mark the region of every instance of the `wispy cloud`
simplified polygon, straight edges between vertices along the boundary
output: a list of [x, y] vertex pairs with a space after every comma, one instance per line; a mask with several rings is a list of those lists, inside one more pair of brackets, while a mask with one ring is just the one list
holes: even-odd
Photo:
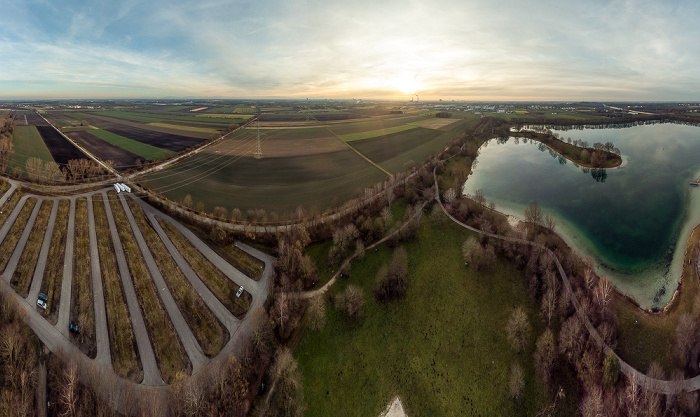
[[469, 2], [446, 0], [433, 2], [407, 1], [202, 1], [131, 1], [109, 3], [69, 1], [59, 4], [44, 1], [10, 2], [0, 19], [0, 97], [65, 96], [76, 90], [75, 96], [281, 96], [402, 97], [399, 84], [403, 79], [413, 79], [422, 98], [535, 99], [700, 99], [700, 82], [696, 76], [700, 61], [699, 29], [696, 24], [700, 8], [695, 2], [640, 1], [557, 1]]

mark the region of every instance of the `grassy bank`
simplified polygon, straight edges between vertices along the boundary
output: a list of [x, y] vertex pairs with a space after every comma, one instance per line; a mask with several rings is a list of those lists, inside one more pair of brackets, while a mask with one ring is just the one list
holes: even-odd
[[65, 257], [65, 249], [67, 233], [67, 227], [70, 205], [70, 201], [65, 199], [53, 204], [58, 204], [57, 214], [56, 218], [45, 269], [40, 291], [48, 296], [46, 303], [48, 307], [43, 312], [44, 316], [49, 316], [49, 321], [55, 325], [57, 320], [59, 303], [61, 295], [61, 287], [63, 275], [63, 261]]
[[229, 244], [224, 249], [231, 263], [234, 267], [242, 272], [247, 276], [258, 282], [262, 276], [264, 268], [264, 262], [250, 255], [233, 244]]
[[173, 383], [178, 372], [184, 372], [189, 375], [192, 369], [189, 359], [186, 354], [175, 329], [163, 305], [151, 275], [146, 265], [119, 199], [115, 193], [109, 192], [108, 198], [124, 252], [127, 260], [139, 303], [162, 377], [166, 383]]
[[136, 221], [147, 243], [173, 297], [204, 353], [208, 356], [213, 357], [222, 349], [229, 337], [228, 332], [218, 320], [177, 266], [165, 247], [147, 220], [140, 206], [132, 199], [129, 204]]
[[107, 318], [112, 363], [115, 373], [120, 376], [138, 383], [143, 379], [143, 373], [137, 350], [129, 313], [122, 287], [122, 281], [118, 270], [108, 224], [102, 194], [97, 194], [92, 197], [98, 246]]
[[76, 199], [74, 249], [73, 272], [71, 292], [71, 310], [70, 321], [78, 323], [81, 329], [80, 336], [70, 336], [85, 354], [92, 358], [96, 356], [95, 322], [93, 290], [91, 270], [91, 260], [87, 203], [85, 198]]
[[[348, 411], [348, 415], [378, 415], [395, 394], [400, 396], [409, 415], [456, 415], [463, 412], [474, 415], [534, 415], [550, 402], [547, 390], [535, 375], [532, 360], [535, 338], [544, 328], [537, 303], [529, 297], [524, 274], [504, 261], [499, 261], [493, 272], [478, 272], [463, 265], [461, 244], [472, 234], [450, 223], [437, 227], [426, 215], [422, 222], [419, 238], [405, 245], [408, 255], [409, 284], [406, 300], [379, 305], [372, 292], [376, 274], [382, 264], [388, 263], [393, 250], [383, 246], [367, 253], [362, 261], [353, 263], [349, 277], [336, 283], [331, 292], [338, 293], [351, 283], [364, 289], [364, 316], [352, 322], [326, 303], [327, 324], [319, 333], [306, 329], [295, 352], [303, 377], [305, 397], [313, 400], [307, 401], [307, 415], [331, 415], [340, 410]], [[504, 329], [512, 309], [523, 305], [534, 331], [526, 351], [519, 355], [513, 352], [506, 338]], [[576, 383], [566, 368], [552, 385], [565, 387], [566, 399], [560, 404], [559, 413], [573, 415], [578, 404]], [[524, 402], [519, 407], [510, 400], [508, 390], [510, 368], [513, 363], [520, 363], [525, 373]]]
[[198, 251], [187, 238], [168, 222], [158, 219], [159, 223], [173, 243], [199, 277], [212, 292], [231, 312], [236, 317], [241, 318], [245, 315], [250, 306], [252, 296], [246, 291], [237, 299], [235, 295], [238, 290], [239, 285], [235, 283], [226, 276]]

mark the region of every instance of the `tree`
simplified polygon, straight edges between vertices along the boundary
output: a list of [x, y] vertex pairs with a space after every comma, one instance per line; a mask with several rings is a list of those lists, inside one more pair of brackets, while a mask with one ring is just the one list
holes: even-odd
[[193, 200], [190, 194], [188, 194], [184, 197], [182, 205], [183, 203], [183, 205], [188, 208], [192, 208], [193, 206]]
[[542, 225], [542, 211], [535, 202], [531, 202], [527, 209], [525, 211], [525, 220], [536, 225]]
[[576, 314], [574, 314], [567, 319], [562, 325], [559, 335], [559, 350], [567, 359], [571, 365], [575, 365], [580, 360], [583, 350], [585, 342], [585, 336], [582, 324], [581, 323]]
[[614, 387], [617, 382], [619, 378], [621, 368], [619, 360], [616, 354], [610, 349], [607, 353], [604, 360], [603, 365], [603, 382], [606, 387], [610, 388]]
[[271, 388], [271, 395], [274, 394], [271, 399], [268, 411], [268, 415], [291, 416], [301, 416], [304, 410], [303, 403], [303, 386], [301, 382], [301, 374], [298, 369], [298, 365], [289, 349], [283, 348], [278, 353], [273, 372], [276, 378], [274, 385], [274, 393]]
[[518, 404], [521, 402], [523, 393], [524, 383], [524, 374], [522, 368], [518, 363], [514, 363], [511, 368], [510, 379], [509, 384], [510, 392], [510, 396], [513, 401]]
[[213, 212], [214, 216], [220, 219], [224, 220], [227, 218], [228, 214], [227, 213], [227, 209], [224, 207], [218, 206], [216, 207], [215, 207]]
[[612, 286], [607, 278], [603, 277], [599, 281], [594, 291], [594, 299], [600, 311], [602, 316], [605, 317], [609, 314], [612, 314], [612, 311], [608, 308], [612, 300]]
[[41, 159], [34, 157], [32, 157], [27, 159], [25, 166], [26, 171], [28, 177], [30, 181], [39, 181], [42, 172], [43, 164]]
[[508, 340], [515, 351], [519, 353], [528, 345], [531, 330], [531, 326], [528, 320], [527, 315], [522, 307], [518, 306], [513, 310], [506, 326], [506, 332]]
[[556, 365], [557, 351], [557, 345], [552, 330], [548, 327], [538, 339], [536, 345], [536, 349], [533, 356], [535, 368], [538, 375], [545, 384], [549, 384], [552, 375]]
[[676, 329], [675, 353], [680, 365], [684, 366], [684, 367], [688, 365], [689, 357], [690, 353], [698, 338], [697, 334], [698, 330], [697, 322], [693, 316], [689, 313], [685, 313], [680, 316]]
[[309, 324], [311, 328], [317, 331], [321, 330], [325, 326], [326, 320], [326, 313], [325, 298], [322, 296], [318, 296], [310, 299], [309, 310]]
[[343, 298], [344, 299], [345, 311], [348, 317], [353, 318], [357, 318], [362, 315], [362, 311], [364, 304], [364, 297], [363, 290], [359, 287], [353, 285], [349, 285], [346, 289]]
[[407, 269], [408, 259], [405, 249], [401, 246], [395, 250], [388, 268], [384, 267], [380, 268], [375, 281], [374, 292], [377, 299], [381, 301], [386, 301], [405, 298], [408, 286], [408, 273]]
[[548, 321], [548, 326], [551, 326], [551, 317], [555, 314], [557, 302], [557, 297], [559, 288], [556, 276], [549, 268], [545, 273], [546, 291], [542, 298], [541, 309], [542, 313]]
[[449, 188], [449, 189], [445, 191], [444, 196], [445, 201], [449, 204], [452, 204], [456, 197], [456, 193], [454, 189], [453, 188]]
[[582, 417], [598, 417], [604, 415], [602, 389], [598, 386], [594, 386], [588, 391], [581, 404], [579, 410]]

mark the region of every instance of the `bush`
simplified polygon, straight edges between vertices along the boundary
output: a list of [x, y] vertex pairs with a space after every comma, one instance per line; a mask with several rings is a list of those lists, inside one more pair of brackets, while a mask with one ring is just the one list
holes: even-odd
[[618, 381], [621, 368], [620, 363], [618, 358], [612, 350], [608, 350], [603, 365], [603, 382], [606, 387], [614, 387]]

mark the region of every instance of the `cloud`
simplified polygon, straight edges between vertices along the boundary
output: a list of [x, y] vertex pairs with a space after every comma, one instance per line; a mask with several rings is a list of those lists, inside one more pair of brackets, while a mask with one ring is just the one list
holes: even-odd
[[67, 2], [59, 7], [46, 2], [14, 2], [8, 7], [14, 18], [0, 17], [0, 57], [4, 67], [0, 77], [3, 86], [16, 85], [7, 92], [21, 95], [23, 84], [42, 81], [47, 93], [65, 94], [66, 86], [82, 86], [82, 93], [113, 94], [224, 96], [370, 96], [397, 98], [404, 96], [397, 86], [397, 79], [415, 78], [422, 98], [535, 99], [696, 99], [700, 89], [696, 75], [700, 60], [699, 30], [695, 24], [700, 7], [693, 2], [611, 1], [468, 2], [445, 0], [431, 2], [407, 1], [294, 1], [236, 1], [168, 2], [162, 1], [114, 2], [110, 4]]

